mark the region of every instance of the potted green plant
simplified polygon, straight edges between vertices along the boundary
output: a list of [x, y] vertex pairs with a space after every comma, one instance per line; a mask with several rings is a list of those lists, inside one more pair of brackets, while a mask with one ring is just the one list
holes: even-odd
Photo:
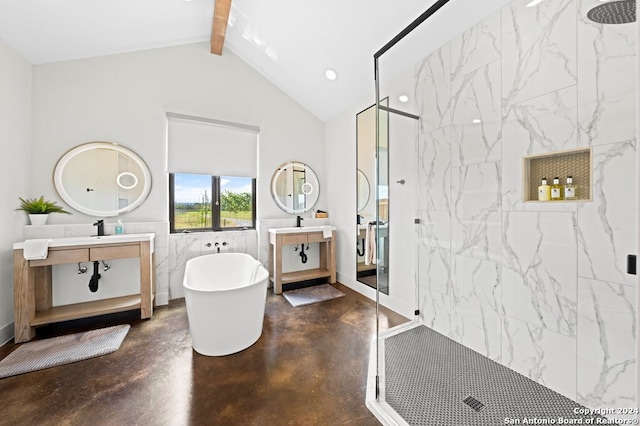
[[49, 213], [55, 213], [72, 214], [65, 210], [54, 202], [46, 200], [41, 196], [40, 198], [24, 199], [19, 196], [20, 203], [20, 207], [15, 210], [23, 210], [28, 214], [32, 225], [42, 225], [46, 224]]

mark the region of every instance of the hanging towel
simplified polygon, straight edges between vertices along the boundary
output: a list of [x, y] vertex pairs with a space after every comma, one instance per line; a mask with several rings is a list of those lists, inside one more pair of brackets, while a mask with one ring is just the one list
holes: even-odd
[[27, 260], [46, 259], [48, 254], [48, 247], [52, 239], [32, 239], [30, 240], [25, 240], [24, 244], [23, 253], [23, 257]]
[[331, 226], [322, 226], [323, 238], [326, 239], [331, 238], [332, 236], [332, 230]]
[[369, 222], [366, 229], [365, 238], [365, 265], [376, 264], [376, 226], [375, 222]]

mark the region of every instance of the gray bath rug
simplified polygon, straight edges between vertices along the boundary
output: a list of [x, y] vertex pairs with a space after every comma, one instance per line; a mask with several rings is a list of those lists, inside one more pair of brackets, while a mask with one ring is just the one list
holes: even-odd
[[0, 361], [0, 378], [7, 377], [48, 368], [109, 354], [118, 350], [131, 326], [126, 324], [41, 340], [25, 343], [6, 357]]
[[343, 297], [346, 295], [329, 284], [323, 284], [284, 292], [283, 295], [292, 306], [297, 307], [316, 303]]

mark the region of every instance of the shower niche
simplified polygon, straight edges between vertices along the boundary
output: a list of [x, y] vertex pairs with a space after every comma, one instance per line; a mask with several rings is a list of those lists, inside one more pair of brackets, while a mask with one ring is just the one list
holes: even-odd
[[[592, 148], [588, 147], [533, 155], [524, 157], [522, 166], [523, 174], [523, 202], [580, 202], [591, 201], [592, 194]], [[545, 177], [551, 186], [554, 177], [559, 177], [562, 185], [568, 176], [572, 177], [573, 183], [577, 188], [577, 198], [572, 200], [542, 201], [538, 200], [538, 188]]]

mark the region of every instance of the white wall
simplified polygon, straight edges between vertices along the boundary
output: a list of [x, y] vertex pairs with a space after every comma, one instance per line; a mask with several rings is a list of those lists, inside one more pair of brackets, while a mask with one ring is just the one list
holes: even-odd
[[[324, 187], [324, 124], [228, 50], [223, 56], [210, 55], [207, 43], [202, 43], [87, 59], [32, 66], [0, 41], [0, 60], [2, 75], [0, 136], [5, 150], [14, 155], [5, 157], [0, 171], [5, 182], [12, 182], [1, 195], [4, 208], [0, 213], [5, 225], [0, 232], [0, 261], [3, 266], [0, 273], [0, 342], [5, 342], [13, 336], [13, 289], [12, 244], [26, 238], [22, 228], [27, 222], [24, 213], [14, 212], [18, 197], [44, 196], [65, 205], [54, 190], [52, 175], [57, 160], [72, 147], [91, 141], [110, 141], [126, 146], [141, 156], [150, 168], [153, 182], [150, 196], [139, 209], [121, 216], [128, 233], [127, 222], [142, 230], [145, 223], [156, 224], [168, 221], [168, 178], [165, 172], [166, 154], [166, 112], [175, 112], [258, 126], [260, 130], [259, 141], [257, 211], [259, 219], [282, 219], [295, 218], [278, 209], [272, 200], [269, 190], [271, 175], [280, 164], [293, 160], [305, 162], [314, 169]], [[73, 215], [51, 215], [49, 224], [80, 224], [75, 228], [88, 230], [95, 219], [75, 211]], [[79, 279], [74, 268], [62, 266], [53, 271], [58, 281]], [[159, 278], [168, 283], [168, 267], [172, 260], [163, 256]], [[123, 281], [112, 291], [125, 293], [137, 283]], [[166, 302], [169, 292], [167, 284], [158, 286], [159, 300]], [[326, 190], [321, 190], [317, 208], [328, 209]], [[111, 272], [127, 265], [119, 261], [113, 261]], [[74, 294], [78, 301], [97, 297], [90, 293], [83, 298]], [[165, 242], [157, 245], [166, 253], [169, 245]], [[108, 229], [117, 218], [107, 219]]]
[[[287, 217], [271, 200], [269, 184], [272, 173], [282, 163], [291, 160], [307, 162], [324, 182], [324, 124], [228, 50], [222, 56], [210, 55], [207, 42], [187, 45], [35, 66], [34, 71], [33, 131], [34, 167], [44, 173], [32, 174], [32, 187], [35, 193], [58, 199], [52, 183], [51, 174], [58, 158], [68, 149], [89, 141], [111, 141], [130, 148], [143, 158], [151, 170], [153, 183], [150, 197], [140, 208], [123, 216], [124, 221], [168, 220], [168, 194], [165, 170], [166, 111], [175, 112], [259, 126], [258, 203], [258, 218]], [[51, 223], [69, 223], [88, 222], [94, 220], [79, 213], [69, 216], [56, 215], [50, 219]], [[326, 207], [326, 193], [321, 191], [318, 207]]]
[[22, 226], [27, 222], [24, 213], [12, 210], [18, 206], [18, 197], [28, 196], [28, 183], [31, 172], [29, 163], [30, 151], [29, 143], [30, 137], [31, 112], [32, 66], [0, 39], [0, 113], [0, 145], [4, 154], [0, 160], [0, 179], [3, 183], [3, 189], [0, 193], [0, 205], [5, 206], [0, 212], [0, 250], [0, 345], [13, 337], [13, 277], [12, 244], [16, 241], [22, 240]]
[[[414, 151], [417, 132], [417, 123], [412, 119], [391, 114], [389, 126], [389, 180], [390, 184], [389, 221], [390, 237], [389, 294], [380, 294], [381, 304], [411, 318], [415, 307], [415, 227], [413, 223], [415, 212], [415, 181], [412, 181], [417, 163]], [[331, 173], [327, 173], [331, 224], [337, 227], [337, 265], [338, 281], [374, 300], [376, 290], [356, 280], [356, 147], [356, 114], [375, 103], [375, 98], [365, 99], [339, 114], [325, 124], [326, 146], [326, 164]], [[381, 97], [393, 96], [391, 107], [407, 111], [395, 102], [399, 93], [404, 92], [407, 77], [403, 75], [398, 81], [392, 81], [385, 87]], [[375, 176], [371, 177], [372, 191], [375, 195]], [[408, 184], [402, 185], [395, 183], [404, 178]]]
[[382, 298], [381, 302], [411, 318], [418, 305], [415, 298], [416, 229], [415, 221], [416, 215], [416, 174], [417, 162], [415, 152], [418, 122], [414, 119], [390, 113], [389, 118], [389, 233], [389, 295]]
[[[80, 144], [93, 141], [109, 141], [128, 147], [142, 157], [150, 169], [152, 178], [151, 193], [143, 205], [132, 212], [120, 216], [128, 233], [127, 223], [168, 222], [168, 176], [165, 172], [166, 158], [166, 111], [256, 126], [260, 127], [258, 151], [257, 202], [258, 219], [296, 218], [281, 211], [272, 200], [269, 189], [271, 177], [279, 165], [292, 160], [301, 161], [311, 166], [319, 177], [321, 189], [324, 184], [324, 124], [228, 50], [222, 56], [210, 55], [206, 42], [173, 47], [33, 66], [33, 153], [33, 167], [44, 172], [30, 175], [33, 195], [44, 195], [66, 205], [57, 195], [51, 176], [57, 161], [66, 151]], [[165, 301], [180, 294], [169, 294], [167, 267], [177, 262], [169, 252], [169, 259], [162, 258], [160, 276], [166, 278], [158, 287], [158, 300]], [[74, 211], [73, 215], [51, 215], [50, 224], [90, 224], [96, 219]], [[328, 209], [326, 192], [322, 188], [316, 208]], [[136, 282], [121, 282], [117, 291], [128, 295], [128, 288], [135, 288]], [[67, 269], [54, 276], [66, 276], [70, 282], [78, 279], [73, 270]], [[105, 221], [109, 227], [118, 218], [110, 218]], [[158, 245], [167, 251], [170, 243], [164, 242]], [[114, 260], [110, 273], [120, 268]], [[96, 295], [86, 294], [87, 299]]]
[[[325, 125], [230, 52], [226, 51], [222, 57], [210, 55], [204, 43], [33, 66], [33, 98], [32, 149], [35, 154], [31, 160], [32, 168], [43, 173], [29, 173], [30, 181], [15, 194], [31, 196], [45, 195], [64, 205], [55, 192], [51, 176], [58, 158], [71, 147], [90, 141], [112, 141], [132, 149], [146, 161], [151, 171], [153, 182], [150, 198], [138, 209], [122, 216], [124, 223], [168, 221], [168, 191], [165, 171], [166, 131], [165, 113], [169, 111], [259, 126], [258, 203], [258, 219], [285, 219], [293, 221], [294, 217], [279, 210], [271, 199], [269, 184], [273, 171], [285, 161], [296, 160], [309, 164], [319, 177], [321, 189], [317, 208], [330, 211], [330, 222], [338, 228], [338, 268], [340, 281], [373, 298], [375, 292], [355, 280], [355, 117], [358, 112], [372, 104], [374, 99], [365, 99]], [[413, 298], [397, 292], [401, 287], [395, 286], [390, 297], [382, 296], [383, 303], [408, 316], [413, 309]], [[51, 224], [90, 224], [96, 219], [76, 212], [72, 215], [52, 215]], [[402, 176], [391, 176], [391, 180], [406, 177], [405, 158], [392, 154], [392, 170], [402, 170]], [[412, 289], [412, 279], [394, 277], [395, 272], [414, 271], [413, 267], [391, 267], [392, 283], [404, 282]], [[23, 238], [21, 234], [8, 237], [6, 246]], [[24, 140], [28, 140], [29, 119], [25, 117], [26, 133]], [[401, 260], [411, 260], [404, 249], [396, 252], [405, 254]], [[395, 197], [394, 203], [413, 198]], [[399, 236], [394, 243], [404, 243]], [[404, 212], [414, 212], [409, 206]], [[259, 251], [264, 251], [262, 240]], [[6, 315], [11, 320], [13, 311]], [[25, 152], [25, 164], [29, 155]]]

